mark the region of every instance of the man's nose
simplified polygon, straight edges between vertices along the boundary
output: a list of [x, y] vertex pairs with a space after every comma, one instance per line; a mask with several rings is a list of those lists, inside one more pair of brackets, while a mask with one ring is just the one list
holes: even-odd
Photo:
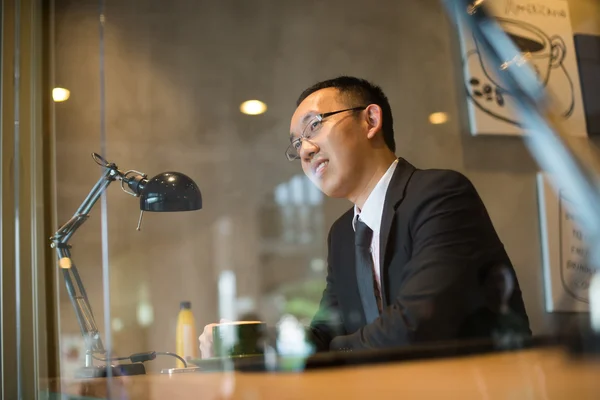
[[316, 144], [311, 141], [305, 139], [301, 141], [301, 146], [299, 150], [299, 155], [301, 159], [309, 159], [313, 157], [319, 150], [319, 148]]

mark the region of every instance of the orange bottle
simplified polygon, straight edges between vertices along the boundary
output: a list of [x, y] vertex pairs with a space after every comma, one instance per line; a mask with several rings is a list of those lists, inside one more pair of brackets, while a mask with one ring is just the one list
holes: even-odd
[[[187, 301], [180, 302], [180, 310], [178, 315], [176, 337], [176, 353], [187, 361], [198, 357], [198, 347], [199, 345], [196, 333], [195, 320], [191, 308], [191, 302]], [[177, 365], [178, 368], [183, 368], [184, 366], [182, 362], [178, 360]]]

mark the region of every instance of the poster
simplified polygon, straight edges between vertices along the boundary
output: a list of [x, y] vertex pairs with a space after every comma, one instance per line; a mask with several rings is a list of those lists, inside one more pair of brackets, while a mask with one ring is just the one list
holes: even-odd
[[[587, 136], [585, 118], [576, 57], [567, 0], [490, 0], [485, 2], [501, 27], [521, 51], [522, 60], [506, 60], [505, 67], [526, 60], [535, 72], [538, 79], [553, 96], [556, 103], [556, 110], [561, 117], [566, 132], [575, 136]], [[499, 66], [492, 65], [482, 54], [481, 46], [465, 28], [459, 25], [462, 61], [471, 135], [521, 135], [525, 132], [521, 127], [513, 96], [503, 86], [498, 77]]]
[[589, 287], [591, 278], [598, 270], [588, 263], [588, 245], [585, 240], [585, 236], [578, 224], [577, 206], [569, 197], [568, 193], [562, 190], [555, 192], [547, 176], [543, 174], [538, 174], [538, 193], [541, 229], [544, 285], [546, 312], [584, 312], [589, 311]]

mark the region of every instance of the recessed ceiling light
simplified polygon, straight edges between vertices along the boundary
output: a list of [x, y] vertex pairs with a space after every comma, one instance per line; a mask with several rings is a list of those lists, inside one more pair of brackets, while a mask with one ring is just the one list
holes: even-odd
[[432, 124], [443, 124], [447, 122], [448, 121], [448, 117], [447, 113], [443, 112], [434, 112], [436, 113], [432, 113], [429, 117], [429, 122]]
[[250, 115], [258, 115], [266, 112], [267, 108], [266, 104], [259, 100], [250, 100], [243, 102], [240, 106], [240, 111], [245, 114]]
[[70, 92], [68, 89], [57, 87], [52, 90], [52, 96], [54, 101], [57, 102], [62, 102], [67, 100], [70, 96]]

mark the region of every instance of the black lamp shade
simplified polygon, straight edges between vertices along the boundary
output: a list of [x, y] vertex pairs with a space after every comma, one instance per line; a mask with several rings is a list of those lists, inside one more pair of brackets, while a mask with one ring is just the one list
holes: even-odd
[[186, 211], [198, 210], [202, 208], [202, 199], [200, 190], [194, 181], [184, 174], [177, 172], [164, 172], [150, 179], [144, 187], [140, 195], [140, 209], [144, 211], [161, 212]]

